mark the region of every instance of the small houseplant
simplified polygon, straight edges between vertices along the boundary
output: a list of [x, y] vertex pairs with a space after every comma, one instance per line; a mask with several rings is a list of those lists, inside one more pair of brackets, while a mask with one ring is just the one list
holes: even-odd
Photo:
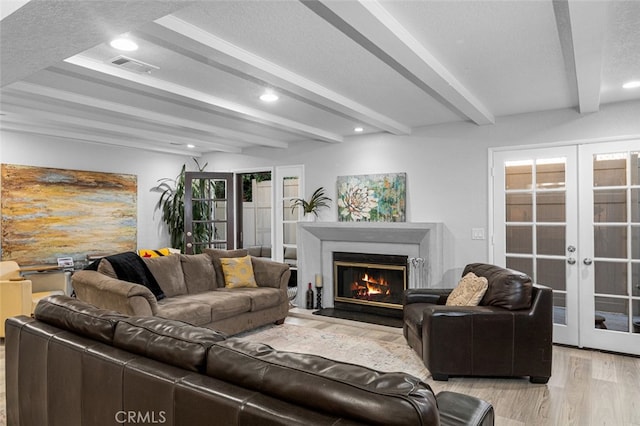
[[305, 216], [310, 217], [311, 212], [317, 218], [319, 209], [325, 207], [329, 207], [332, 200], [325, 195], [325, 189], [322, 187], [317, 188], [308, 201], [304, 199], [300, 198], [296, 198], [292, 200], [291, 205], [292, 214], [297, 207], [301, 207]]

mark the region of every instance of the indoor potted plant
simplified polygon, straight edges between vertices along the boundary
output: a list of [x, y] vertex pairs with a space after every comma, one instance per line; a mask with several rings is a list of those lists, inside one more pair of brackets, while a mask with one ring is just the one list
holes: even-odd
[[314, 191], [314, 192], [308, 201], [301, 198], [296, 198], [292, 200], [291, 205], [292, 214], [297, 207], [301, 207], [303, 211], [304, 215], [307, 220], [315, 220], [318, 216], [319, 209], [325, 207], [329, 207], [332, 200], [325, 195], [325, 190], [322, 186]]
[[[171, 247], [178, 249], [183, 253], [185, 252], [184, 224], [184, 204], [186, 164], [183, 164], [179, 174], [174, 179], [170, 178], [163, 178], [158, 180], [159, 184], [151, 190], [162, 193], [155, 208], [162, 213], [162, 219], [165, 223], [169, 234]], [[193, 194], [195, 198], [207, 191], [200, 184], [193, 187]], [[203, 218], [208, 214], [200, 209], [194, 209], [193, 214], [195, 220]], [[201, 226], [194, 229], [194, 235], [201, 237], [201, 234], [207, 231]], [[206, 168], [208, 163], [201, 167], [196, 158], [192, 158], [196, 164], [198, 171], [202, 172]]]

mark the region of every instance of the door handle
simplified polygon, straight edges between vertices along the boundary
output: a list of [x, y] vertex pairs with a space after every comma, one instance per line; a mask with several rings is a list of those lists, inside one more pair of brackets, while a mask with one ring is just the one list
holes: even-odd
[[583, 263], [588, 266], [589, 264], [590, 266], [593, 262], [594, 261], [590, 258], [584, 258]]

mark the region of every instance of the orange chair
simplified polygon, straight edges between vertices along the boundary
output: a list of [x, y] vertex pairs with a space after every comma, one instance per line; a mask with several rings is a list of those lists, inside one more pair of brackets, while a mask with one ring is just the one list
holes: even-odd
[[26, 279], [20, 275], [20, 269], [18, 265], [15, 261], [2, 261], [0, 264], [0, 338], [5, 338], [5, 322], [7, 318], [20, 315], [31, 315], [32, 311], [32, 281]]

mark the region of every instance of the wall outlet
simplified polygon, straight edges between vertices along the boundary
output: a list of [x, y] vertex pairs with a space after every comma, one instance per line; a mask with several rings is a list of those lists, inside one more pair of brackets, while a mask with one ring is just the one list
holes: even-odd
[[472, 228], [472, 240], [484, 240], [485, 238], [485, 229], [483, 228]]

